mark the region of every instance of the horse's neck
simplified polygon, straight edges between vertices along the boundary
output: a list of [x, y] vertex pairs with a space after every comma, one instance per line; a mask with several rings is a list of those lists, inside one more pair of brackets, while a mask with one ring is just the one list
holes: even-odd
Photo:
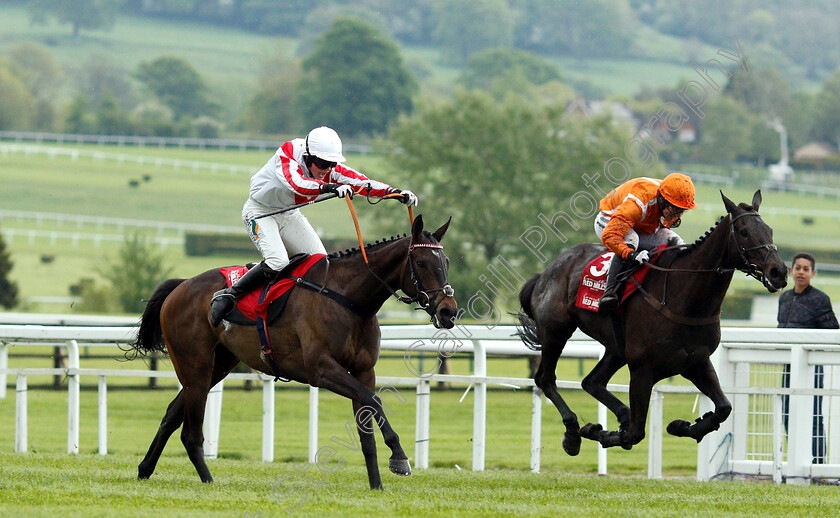
[[403, 238], [387, 244], [366, 250], [368, 265], [364, 261], [364, 257], [359, 253], [342, 261], [342, 265], [339, 282], [334, 288], [356, 303], [373, 312], [377, 312], [388, 298], [401, 287], [401, 280], [408, 252], [408, 238]]
[[[694, 307], [698, 305], [712, 311], [706, 311], [712, 313], [719, 310], [732, 278], [732, 271], [716, 273], [705, 272], [672, 274], [673, 278], [671, 283], [682, 295], [679, 299], [684, 301], [685, 307]], [[692, 250], [677, 258], [672, 263], [671, 268], [691, 270], [712, 270], [720, 268], [724, 270], [732, 268], [732, 256], [729, 218], [724, 218], [708, 236]]]

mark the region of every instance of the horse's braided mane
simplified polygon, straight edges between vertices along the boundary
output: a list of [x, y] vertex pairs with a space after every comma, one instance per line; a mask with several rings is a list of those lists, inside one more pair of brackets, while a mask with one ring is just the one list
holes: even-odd
[[[387, 239], [378, 240], [373, 243], [369, 243], [365, 245], [365, 250], [373, 248], [402, 239], [409, 236], [406, 234], [393, 236]], [[329, 258], [339, 258], [354, 255], [360, 253], [361, 248], [358, 247], [354, 248], [349, 248], [343, 251], [339, 251], [329, 254]], [[423, 234], [429, 234], [426, 230]]]
[[[703, 243], [720, 224], [726, 216], [725, 215], [718, 218], [717, 222], [702, 236], [697, 239], [694, 243], [687, 247], [681, 250], [678, 255], [683, 255], [696, 249]], [[751, 205], [744, 203], [740, 203], [738, 206], [746, 211], [752, 212], [756, 212]]]

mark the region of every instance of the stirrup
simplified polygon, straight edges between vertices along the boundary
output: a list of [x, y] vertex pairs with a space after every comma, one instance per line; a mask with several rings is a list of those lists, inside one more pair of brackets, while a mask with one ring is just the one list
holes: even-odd
[[618, 308], [620, 301], [618, 293], [614, 292], [610, 294], [604, 294], [601, 298], [599, 303], [598, 312], [601, 313], [611, 313], [615, 312]]

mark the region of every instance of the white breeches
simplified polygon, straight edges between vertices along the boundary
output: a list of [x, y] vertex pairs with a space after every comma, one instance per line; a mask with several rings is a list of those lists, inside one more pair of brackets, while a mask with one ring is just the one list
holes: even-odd
[[248, 233], [252, 241], [262, 255], [267, 266], [273, 270], [278, 271], [288, 265], [290, 256], [299, 253], [313, 254], [318, 253], [326, 253], [325, 248], [318, 235], [303, 214], [298, 210], [293, 210], [282, 214], [255, 219], [261, 214], [266, 213], [266, 207], [256, 203], [249, 199], [243, 207], [242, 217]]
[[[652, 234], [640, 234], [633, 230], [629, 230], [623, 238], [626, 244], [638, 250], [652, 250], [663, 244], [673, 245], [684, 244], [683, 240], [675, 231], [662, 227]], [[600, 241], [604, 229], [610, 220], [611, 216], [601, 212], [595, 217], [594, 229]]]

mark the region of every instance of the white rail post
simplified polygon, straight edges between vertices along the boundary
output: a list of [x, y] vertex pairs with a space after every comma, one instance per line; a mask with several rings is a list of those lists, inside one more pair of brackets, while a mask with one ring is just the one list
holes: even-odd
[[[608, 449], [599, 443], [597, 448], [598, 470], [598, 475], [607, 475], [608, 467]], [[599, 402], [597, 407], [598, 423], [602, 426], [604, 430], [608, 430], [608, 420], [607, 407], [603, 404]], [[605, 353], [605, 349], [601, 349], [598, 356], [600, 361], [603, 357]]]
[[[789, 406], [788, 433], [788, 477], [798, 477], [788, 479], [788, 484], [804, 485], [810, 483], [805, 477], [809, 474], [812, 456], [811, 455], [813, 408], [813, 395], [791, 395]], [[813, 367], [807, 363], [807, 353], [801, 344], [792, 344], [791, 349], [791, 365], [790, 388], [795, 389], [813, 389]]]
[[415, 442], [415, 469], [428, 469], [429, 457], [430, 427], [430, 383], [428, 377], [421, 377], [418, 381], [416, 389], [416, 419]]
[[534, 385], [532, 393], [531, 445], [531, 454], [530, 469], [532, 473], [540, 473], [541, 464], [541, 426], [543, 395], [541, 389]]
[[79, 352], [77, 340], [67, 340], [68, 376], [68, 432], [67, 449], [68, 453], [75, 454], [79, 453], [79, 411], [80, 407], [79, 400]]
[[[486, 414], [486, 381], [482, 380], [480, 381], [476, 380], [473, 387], [474, 395], [473, 452], [473, 471], [484, 471], [485, 467]], [[481, 340], [473, 340], [474, 348], [474, 376], [479, 377], [487, 377], [486, 358], [486, 352]]]
[[309, 392], [309, 462], [315, 465], [318, 447], [319, 411], [319, 389], [310, 385]]
[[663, 440], [664, 396], [662, 392], [654, 388], [651, 395], [650, 402], [649, 424], [648, 459], [648, 478], [653, 479], [662, 479], [662, 444]]
[[222, 407], [223, 389], [224, 380], [220, 380], [215, 386], [210, 389], [206, 400], [204, 426], [203, 424], [204, 438], [203, 448], [204, 452], [204, 457], [214, 459], [218, 457], [218, 453], [220, 432], [220, 423]]
[[27, 441], [27, 423], [28, 419], [27, 404], [27, 379], [26, 375], [18, 374], [16, 381], [16, 409], [15, 432], [15, 452], [26, 452], [28, 448]]
[[262, 462], [273, 462], [274, 458], [275, 422], [275, 410], [274, 381], [270, 379], [263, 381], [263, 427]]
[[[733, 400], [733, 415], [720, 425], [719, 430], [709, 433], [698, 445], [697, 470], [697, 481], [707, 481], [718, 474], [718, 467], [722, 466], [724, 470], [730, 470], [729, 465], [723, 465], [725, 460], [731, 464], [732, 442], [727, 440], [727, 436], [731, 436], [734, 431], [733, 424], [740, 409], [735, 404], [734, 398], [731, 395], [727, 396]], [[710, 358], [712, 365], [717, 373], [721, 387], [735, 387], [735, 370], [729, 361], [728, 350], [725, 346], [720, 345]], [[699, 415], [703, 415], [707, 412], [715, 410], [710, 399], [701, 394], [699, 398]]]
[[773, 450], [772, 454], [773, 462], [773, 481], [778, 484], [783, 482], [783, 462], [784, 456], [785, 438], [783, 418], [783, 395], [772, 395], [773, 406], [772, 411], [773, 435]]
[[104, 375], [100, 375], [98, 379], [98, 443], [99, 449], [98, 453], [101, 455], [107, 455], [107, 377]]
[[[8, 368], [8, 346], [4, 343], [0, 342], [0, 371], [3, 371]], [[0, 399], [6, 399], [7, 383], [7, 374], [4, 372], [0, 372]]]

